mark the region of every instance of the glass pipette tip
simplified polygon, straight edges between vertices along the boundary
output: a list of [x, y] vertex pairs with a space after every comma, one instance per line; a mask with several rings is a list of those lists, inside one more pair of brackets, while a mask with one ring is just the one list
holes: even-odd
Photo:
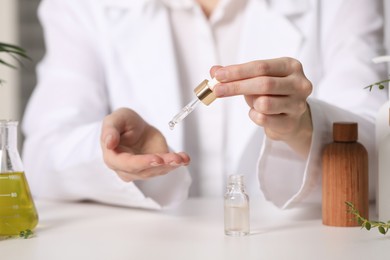
[[196, 98], [189, 103], [176, 115], [173, 118], [168, 124], [170, 129], [173, 130], [176, 124], [180, 123], [183, 119], [187, 117], [195, 108], [196, 106], [200, 101], [198, 98]]

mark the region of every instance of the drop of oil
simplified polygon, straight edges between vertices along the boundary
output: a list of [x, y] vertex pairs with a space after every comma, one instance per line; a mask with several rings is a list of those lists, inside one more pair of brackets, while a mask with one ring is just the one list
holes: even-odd
[[168, 123], [170, 130], [173, 130], [175, 126], [175, 123], [172, 121], [171, 121]]

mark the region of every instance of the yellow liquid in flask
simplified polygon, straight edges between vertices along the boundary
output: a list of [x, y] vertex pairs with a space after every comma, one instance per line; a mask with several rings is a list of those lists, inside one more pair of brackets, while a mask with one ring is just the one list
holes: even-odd
[[9, 173], [0, 173], [0, 236], [9, 235], [18, 235], [22, 231], [28, 229], [33, 230], [38, 223], [38, 216], [25, 176], [24, 172], [13, 172]]

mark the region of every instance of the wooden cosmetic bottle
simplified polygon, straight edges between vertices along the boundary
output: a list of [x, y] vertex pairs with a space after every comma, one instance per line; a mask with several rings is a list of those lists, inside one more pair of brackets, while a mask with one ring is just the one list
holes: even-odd
[[345, 227], [348, 226], [359, 226], [352, 214], [349, 213], [345, 202], [352, 202], [363, 217], [368, 218], [368, 153], [364, 146], [358, 142], [358, 127], [357, 123], [351, 122], [335, 122], [333, 125], [333, 142], [327, 145], [323, 151], [322, 160], [322, 220], [324, 225]]

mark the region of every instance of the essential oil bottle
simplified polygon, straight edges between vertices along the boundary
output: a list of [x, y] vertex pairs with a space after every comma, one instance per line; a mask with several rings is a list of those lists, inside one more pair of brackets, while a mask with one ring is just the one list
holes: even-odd
[[244, 175], [230, 175], [228, 179], [227, 188], [224, 198], [224, 216], [225, 234], [229, 236], [245, 236], [249, 234], [250, 230], [249, 197], [245, 190], [244, 179]]
[[369, 208], [368, 185], [368, 154], [366, 149], [362, 144], [358, 142], [358, 124], [355, 122], [334, 122], [333, 127], [333, 142], [325, 146], [322, 157], [322, 220], [324, 225], [345, 227], [352, 226], [361, 226], [347, 209], [345, 203], [350, 202], [356, 207], [364, 218], [368, 218]]

